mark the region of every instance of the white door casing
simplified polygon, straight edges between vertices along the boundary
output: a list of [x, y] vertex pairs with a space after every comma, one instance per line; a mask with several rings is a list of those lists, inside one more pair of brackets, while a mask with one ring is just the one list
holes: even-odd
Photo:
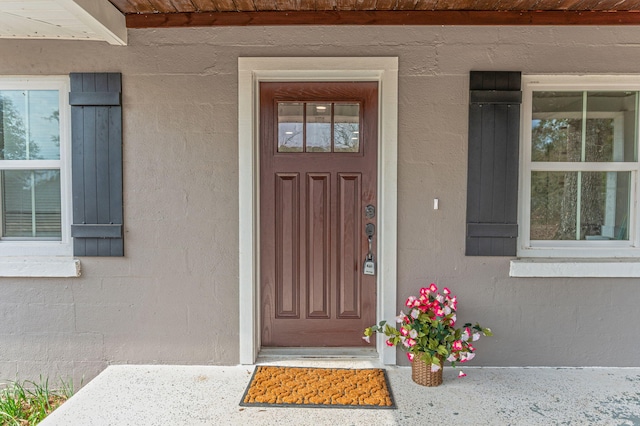
[[[238, 88], [239, 256], [239, 364], [253, 364], [260, 349], [259, 276], [259, 185], [258, 130], [259, 82], [264, 81], [377, 81], [379, 85], [378, 194], [378, 217], [377, 302], [376, 315], [378, 320], [392, 320], [396, 315], [397, 271], [397, 139], [398, 57], [328, 57], [242, 58], [238, 58]], [[381, 362], [385, 364], [396, 364], [395, 348], [385, 346], [383, 335], [377, 335], [376, 348]]]

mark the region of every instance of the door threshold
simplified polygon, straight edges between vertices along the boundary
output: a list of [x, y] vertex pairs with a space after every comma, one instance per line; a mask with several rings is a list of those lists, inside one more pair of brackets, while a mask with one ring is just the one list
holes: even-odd
[[350, 368], [357, 367], [362, 368], [381, 367], [377, 350], [370, 348], [332, 347], [301, 348], [297, 347], [265, 347], [260, 350], [256, 363], [258, 365], [266, 364], [288, 366], [301, 366], [335, 368]]

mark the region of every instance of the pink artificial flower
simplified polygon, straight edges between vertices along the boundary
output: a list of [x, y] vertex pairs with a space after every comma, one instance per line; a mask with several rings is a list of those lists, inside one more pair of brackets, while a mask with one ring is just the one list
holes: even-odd
[[475, 348], [470, 344], [468, 344], [467, 347], [470, 352], [474, 352], [475, 350]]
[[444, 302], [444, 296], [443, 296], [440, 294], [439, 293], [436, 297], [436, 300], [441, 304], [445, 303]]
[[389, 340], [386, 340], [386, 342], [387, 346], [391, 347], [395, 345]]
[[432, 292], [436, 292], [438, 290], [437, 286], [433, 283], [432, 282], [429, 288], [430, 291]]
[[402, 343], [407, 347], [413, 347], [417, 343], [416, 340], [415, 340], [411, 338], [407, 338], [409, 339], [404, 339], [406, 340]]
[[406, 316], [402, 310], [401, 310], [399, 315], [396, 318], [396, 323], [401, 323], [405, 320]]
[[445, 295], [449, 295], [451, 293], [449, 289], [446, 287], [444, 287], [443, 291]]
[[434, 312], [437, 317], [443, 317], [445, 314], [443, 310], [444, 309], [438, 308]]
[[414, 301], [417, 299], [413, 296], [410, 296], [406, 301], [405, 305], [408, 307], [413, 307], [414, 303]]
[[420, 307], [421, 305], [421, 301], [418, 299], [416, 299], [413, 304], [413, 307]]
[[417, 330], [413, 329], [412, 328], [409, 332], [409, 336], [414, 339], [415, 339], [418, 337], [418, 333]]
[[473, 332], [472, 341], [476, 341], [480, 339], [480, 333], [476, 333], [478, 332], [474, 333]]
[[368, 343], [370, 343], [370, 336], [363, 336], [362, 339]]
[[427, 296], [429, 293], [429, 289], [424, 287], [420, 289], [420, 294], [424, 296]]
[[471, 353], [467, 353], [466, 359], [468, 360], [472, 360], [475, 356], [475, 353], [469, 352]]
[[453, 353], [449, 355], [447, 359], [448, 362], [453, 362], [457, 360], [456, 356]]
[[416, 309], [414, 309], [410, 312], [410, 316], [414, 319], [417, 319], [420, 314], [420, 311]]
[[458, 375], [459, 378], [465, 377], [467, 376], [464, 372], [460, 371]]
[[407, 336], [409, 334], [409, 330], [407, 329], [403, 326], [400, 330], [400, 334], [403, 336]]
[[407, 355], [408, 360], [411, 362], [413, 362], [414, 358], [415, 358], [415, 354], [408, 352]]
[[462, 350], [463, 346], [462, 345], [462, 341], [458, 340], [453, 342], [452, 347], [453, 350], [456, 351]]
[[468, 327], [466, 327], [463, 332], [461, 336], [461, 340], [466, 342], [467, 341], [469, 340], [470, 336], [470, 331]]
[[441, 366], [437, 364], [431, 364], [431, 372], [436, 372], [440, 370], [441, 368]]
[[449, 306], [445, 306], [444, 309], [445, 315], [447, 315], [451, 314], [452, 311], [450, 307]]

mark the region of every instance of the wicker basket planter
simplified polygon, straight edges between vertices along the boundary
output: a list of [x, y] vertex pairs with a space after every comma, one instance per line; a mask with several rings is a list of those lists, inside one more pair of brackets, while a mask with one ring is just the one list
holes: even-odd
[[[438, 386], [443, 383], [443, 368], [441, 368], [436, 372], [431, 372], [431, 365], [426, 363], [417, 355], [412, 363], [412, 380], [419, 385], [431, 387]], [[441, 358], [441, 366], [443, 364]]]

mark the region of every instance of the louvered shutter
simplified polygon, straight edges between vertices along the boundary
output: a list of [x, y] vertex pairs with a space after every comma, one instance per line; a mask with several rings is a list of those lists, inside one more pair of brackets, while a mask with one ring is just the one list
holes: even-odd
[[472, 71], [470, 75], [467, 204], [466, 254], [470, 256], [516, 256], [518, 230], [517, 215], [520, 107], [521, 103], [521, 72], [490, 72]]
[[71, 89], [70, 96], [72, 131], [72, 171], [73, 221], [71, 232], [74, 242], [74, 256], [124, 256], [123, 233], [123, 218], [122, 141], [121, 73], [71, 73], [70, 78]]

